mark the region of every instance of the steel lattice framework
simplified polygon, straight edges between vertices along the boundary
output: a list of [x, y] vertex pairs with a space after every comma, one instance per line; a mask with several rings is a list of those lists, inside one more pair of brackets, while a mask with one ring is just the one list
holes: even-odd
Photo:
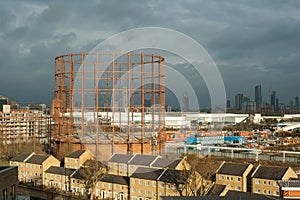
[[[159, 131], [163, 129], [164, 125], [165, 97], [165, 80], [164, 57], [151, 54], [135, 53], [108, 53], [95, 52], [91, 53], [86, 53], [59, 55], [55, 59], [55, 95], [52, 104], [52, 116], [54, 120], [54, 130], [53, 139], [58, 142], [75, 143], [79, 142], [86, 145], [91, 144], [96, 144], [96, 151], [99, 143], [106, 144], [112, 144], [110, 151], [114, 154], [116, 144], [126, 144], [126, 151], [130, 153], [136, 152], [143, 153], [149, 152], [145, 148], [145, 144], [150, 145], [152, 151], [160, 147], [157, 144], [161, 142], [159, 138]], [[136, 149], [132, 144], [139, 144], [141, 148]]]

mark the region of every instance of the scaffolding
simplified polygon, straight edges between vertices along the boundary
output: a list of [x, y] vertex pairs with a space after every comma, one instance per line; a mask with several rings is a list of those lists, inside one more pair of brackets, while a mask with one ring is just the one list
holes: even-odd
[[109, 148], [110, 153], [120, 152], [120, 146], [122, 150], [125, 143], [126, 153], [150, 153], [157, 152], [161, 147], [160, 130], [164, 129], [165, 105], [165, 80], [164, 57], [151, 54], [135, 53], [108, 53], [95, 52], [91, 53], [68, 54], [55, 57], [55, 94], [52, 104], [51, 114], [54, 121], [54, 133], [53, 137], [57, 144], [66, 143], [69, 145], [75, 143], [81, 143], [81, 147], [89, 145], [94, 145], [94, 151], [98, 152], [99, 144], [106, 144]]

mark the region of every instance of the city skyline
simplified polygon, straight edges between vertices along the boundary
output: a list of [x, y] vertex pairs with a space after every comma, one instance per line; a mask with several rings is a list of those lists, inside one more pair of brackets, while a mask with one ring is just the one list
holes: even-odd
[[[70, 3], [66, 1], [28, 1], [24, 2], [14, 1], [0, 1], [0, 12], [1, 18], [0, 43], [1, 47], [0, 60], [0, 95], [4, 95], [24, 105], [31, 103], [45, 103], [49, 106], [53, 97], [54, 89], [54, 59], [56, 55], [89, 51], [94, 48], [97, 44], [113, 34], [133, 28], [152, 26], [170, 28], [181, 32], [191, 37], [202, 45], [215, 62], [223, 78], [227, 97], [233, 103], [236, 92], [255, 99], [254, 85], [262, 85], [262, 100], [269, 102], [271, 92], [275, 91], [280, 103], [289, 104], [298, 95], [298, 78], [300, 74], [299, 65], [300, 61], [299, 46], [300, 37], [298, 33], [300, 29], [299, 20], [300, 2], [294, 1], [287, 1], [259, 0], [242, 2], [234, 0], [224, 2], [216, 1], [191, 1], [187, 2], [177, 1], [170, 3], [166, 1], [150, 1], [143, 3], [136, 1], [125, 2], [121, 1], [115, 1], [85, 2], [77, 1]], [[193, 70], [185, 69], [185, 75], [190, 78], [192, 84], [197, 90], [200, 101], [200, 108], [209, 106], [209, 96], [205, 83], [194, 76]]]

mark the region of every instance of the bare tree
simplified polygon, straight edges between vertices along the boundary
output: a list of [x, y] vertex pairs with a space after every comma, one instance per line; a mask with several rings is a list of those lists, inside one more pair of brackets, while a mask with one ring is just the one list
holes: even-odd
[[108, 172], [108, 166], [105, 164], [99, 161], [93, 160], [88, 160], [82, 165], [84, 166], [80, 169], [84, 179], [85, 183], [85, 187], [87, 195], [88, 197], [88, 193], [90, 195], [90, 199], [94, 199], [93, 198], [96, 192], [96, 186], [99, 180], [100, 180], [106, 176], [107, 176]]

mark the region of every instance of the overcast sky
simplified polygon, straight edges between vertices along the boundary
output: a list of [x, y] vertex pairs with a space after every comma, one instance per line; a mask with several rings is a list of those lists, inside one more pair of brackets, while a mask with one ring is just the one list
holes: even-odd
[[33, 103], [45, 103], [49, 105], [53, 96], [54, 86], [54, 57], [59, 54], [89, 51], [100, 42], [113, 34], [133, 28], [150, 26], [170, 28], [181, 32], [193, 38], [204, 47], [216, 63], [222, 75], [226, 89], [227, 97], [234, 105], [234, 95], [240, 91], [254, 100], [254, 85], [262, 84], [263, 99], [269, 102], [271, 90], [277, 91], [280, 102], [287, 103], [296, 96], [300, 96], [299, 86], [300, 68], [300, 1], [292, 0], [228, 0], [224, 1], [216, 0], [186, 0], [128, 1], [120, 0], [86, 1], [74, 0], [64, 1], [60, 0], [50, 1], [30, 0], [26, 1], [8, 0], [0, 0], [0, 95], [5, 95], [22, 104]]

